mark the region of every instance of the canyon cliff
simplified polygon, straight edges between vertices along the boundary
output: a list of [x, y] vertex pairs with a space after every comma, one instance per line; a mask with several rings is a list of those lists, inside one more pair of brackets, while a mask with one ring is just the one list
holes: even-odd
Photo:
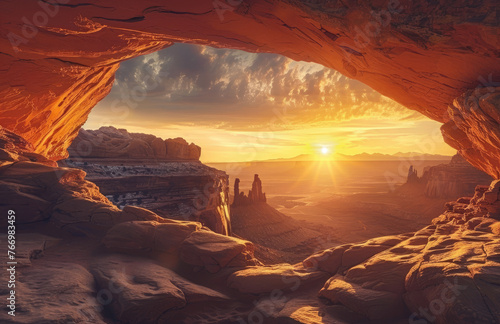
[[120, 208], [128, 205], [146, 208], [165, 218], [184, 220], [198, 221], [217, 233], [226, 235], [230, 233], [228, 176], [225, 172], [209, 167], [199, 162], [201, 149], [193, 143], [189, 144], [181, 138], [163, 140], [151, 134], [130, 133], [125, 130], [112, 127], [102, 127], [98, 130], [80, 130], [79, 134], [68, 150], [70, 155], [68, 159], [59, 162], [59, 165], [81, 169], [86, 172], [86, 179], [96, 184], [107, 198]]
[[[418, 177], [416, 170], [411, 166], [409, 170], [407, 181], [404, 187], [418, 187], [425, 192], [425, 196], [431, 198], [446, 198], [451, 199], [467, 195], [474, 191], [475, 185], [487, 185], [494, 179], [486, 173], [475, 168], [457, 153], [448, 164], [442, 164], [426, 168], [422, 176]], [[410, 188], [401, 188], [403, 191]]]
[[117, 129], [111, 126], [98, 128], [100, 130], [87, 130], [81, 129], [72, 144], [68, 149], [69, 157], [72, 160], [87, 160], [93, 158], [100, 159], [124, 161], [131, 159], [140, 160], [155, 160], [162, 161], [189, 160], [198, 161], [201, 154], [201, 148], [193, 143], [189, 144], [183, 138], [168, 139], [164, 140], [151, 134], [131, 133], [124, 129]]
[[[446, 141], [458, 150], [472, 164], [496, 178], [500, 176], [500, 145], [497, 134], [500, 117], [495, 113], [500, 93], [498, 86], [500, 69], [497, 6], [497, 1], [491, 0], [475, 4], [465, 1], [442, 1], [437, 3], [384, 0], [375, 4], [359, 1], [259, 1], [216, 4], [194, 0], [164, 4], [153, 1], [116, 4], [108, 0], [97, 3], [69, 4], [65, 1], [33, 2], [19, 6], [16, 0], [2, 2], [0, 65], [0, 97], [2, 125], [24, 138], [33, 145], [35, 152], [53, 160], [67, 157], [66, 151], [94, 105], [110, 92], [115, 72], [121, 61], [164, 48], [175, 42], [187, 42], [259, 52], [279, 53], [296, 60], [312, 61], [337, 70], [349, 77], [359, 80], [407, 107], [445, 124], [442, 129]], [[123, 99], [124, 109], [135, 109], [137, 102], [132, 97]]]

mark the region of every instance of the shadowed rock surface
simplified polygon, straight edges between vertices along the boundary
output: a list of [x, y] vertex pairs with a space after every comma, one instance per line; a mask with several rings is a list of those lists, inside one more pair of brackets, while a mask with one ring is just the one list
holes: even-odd
[[97, 184], [104, 195], [121, 209], [128, 205], [138, 206], [149, 209], [161, 216], [174, 219], [199, 221], [217, 233], [226, 234], [230, 233], [228, 198], [228, 177], [225, 172], [209, 167], [199, 162], [200, 148], [192, 143], [188, 145], [183, 139], [168, 139], [164, 141], [152, 135], [135, 133], [129, 133], [125, 130], [112, 127], [102, 127], [96, 131], [81, 130], [78, 136], [69, 149], [70, 155], [68, 159], [58, 162], [62, 166], [68, 166], [83, 169], [87, 174], [87, 178]]
[[460, 155], [456, 154], [448, 164], [442, 164], [426, 168], [422, 176], [418, 177], [415, 170], [410, 167], [407, 183], [399, 191], [405, 191], [411, 187], [420, 188], [428, 198], [446, 198], [450, 199], [470, 194], [477, 185], [487, 185], [494, 179], [486, 173], [475, 168]]
[[97, 130], [87, 130], [81, 129], [69, 148], [68, 147], [69, 159], [79, 161], [84, 161], [89, 158], [108, 159], [116, 159], [120, 161], [127, 161], [128, 159], [151, 160], [193, 160], [198, 161], [201, 154], [201, 148], [193, 143], [189, 144], [183, 138], [168, 139], [164, 140], [153, 135], [138, 133], [130, 133], [124, 129], [117, 129], [112, 126], [101, 127]]
[[208, 288], [194, 284], [178, 275], [173, 271], [161, 266], [146, 258], [131, 257], [120, 255], [111, 255], [97, 260], [92, 264], [91, 269], [99, 289], [107, 289], [111, 287], [115, 287], [111, 294], [111, 303], [109, 307], [115, 317], [123, 323], [157, 322], [162, 314], [170, 310], [182, 308], [188, 303], [192, 304], [199, 303], [215, 303], [229, 300], [227, 296]]
[[248, 195], [245, 195], [244, 192], [240, 192], [239, 187], [240, 179], [236, 177], [234, 184], [234, 190], [233, 201], [232, 206], [236, 207], [240, 206], [249, 205], [255, 205], [260, 203], [264, 203], [267, 201], [266, 196], [262, 189], [262, 182], [257, 174], [255, 174], [254, 179], [252, 183], [252, 189], [248, 191]]
[[233, 202], [230, 209], [231, 217], [231, 227], [234, 235], [256, 243], [256, 255], [268, 265], [285, 261], [292, 263], [300, 262], [305, 257], [327, 245], [336, 242], [333, 238], [334, 229], [330, 227], [317, 225], [304, 221], [300, 221], [285, 215], [266, 203], [266, 196], [263, 192], [262, 182], [256, 173], [248, 196], [239, 190], [240, 179], [235, 178]]
[[325, 245], [339, 243], [335, 238], [335, 234], [333, 228], [326, 226], [317, 225], [303, 221], [299, 221], [283, 214], [272, 207], [265, 203], [256, 203], [258, 204], [244, 205], [231, 208], [231, 221], [233, 233], [239, 237], [252, 241], [256, 244], [256, 255], [267, 264], [271, 264], [285, 261], [293, 263], [298, 262], [312, 253], [325, 247]]

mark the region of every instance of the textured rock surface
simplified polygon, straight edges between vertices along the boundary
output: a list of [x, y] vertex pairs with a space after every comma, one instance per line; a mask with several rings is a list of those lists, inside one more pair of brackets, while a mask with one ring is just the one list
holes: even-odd
[[151, 222], [143, 221], [121, 223], [114, 226], [108, 231], [102, 241], [108, 249], [130, 253], [158, 252], [163, 253], [170, 252], [174, 253], [178, 252], [181, 243], [193, 232], [201, 229], [201, 224], [193, 222], [182, 222], [171, 220], [165, 220], [166, 223]]
[[162, 314], [170, 310], [184, 307], [188, 303], [202, 303], [227, 300], [229, 298], [220, 293], [205, 287], [194, 284], [176, 274], [172, 271], [156, 264], [150, 260], [117, 255], [112, 255], [96, 260], [92, 266], [92, 272], [96, 280], [99, 289], [108, 289], [112, 287], [109, 306], [114, 318], [122, 323], [152, 323], [157, 321]]
[[462, 198], [455, 202], [448, 204], [448, 211], [433, 221], [433, 225], [428, 226], [419, 231], [394, 237], [382, 237], [358, 244], [342, 246], [315, 254], [304, 261], [304, 267], [323, 270], [335, 275], [328, 281], [320, 292], [320, 296], [336, 304], [340, 304], [370, 320], [410, 319], [414, 321], [425, 321], [439, 323], [497, 323], [500, 312], [500, 305], [493, 295], [499, 293], [497, 283], [500, 279], [500, 265], [498, 257], [498, 250], [500, 242], [498, 235], [500, 227], [497, 217], [499, 204], [498, 195], [500, 185], [495, 181], [488, 187], [477, 186], [475, 198]]
[[277, 265], [262, 267], [247, 267], [246, 269], [235, 272], [228, 279], [228, 286], [244, 293], [252, 293], [254, 294], [269, 293], [276, 290], [298, 290], [302, 284], [308, 286], [312, 282], [327, 278], [327, 273], [320, 271], [309, 271], [299, 264], [294, 266], [287, 264], [279, 264]]
[[232, 205], [231, 210], [231, 225], [233, 233], [239, 237], [253, 242], [256, 246], [255, 255], [267, 264], [272, 264], [278, 262], [285, 262], [295, 263], [301, 261], [312, 253], [325, 247], [325, 244], [331, 243], [331, 234], [335, 229], [327, 226], [315, 226], [312, 224], [297, 220], [283, 214], [266, 203], [259, 203], [257, 204], [242, 205], [236, 206]]
[[[93, 236], [108, 229], [114, 224], [126, 221], [137, 220], [152, 220], [162, 222], [163, 218], [150, 211], [133, 206], [129, 206], [121, 210], [115, 206], [104, 196], [99, 192], [99, 188], [93, 183], [85, 180], [86, 173], [79, 169], [57, 167], [52, 165], [52, 160], [44, 164], [37, 162], [28, 162], [21, 159], [21, 161], [11, 161], [5, 160], [0, 165], [0, 193], [2, 197], [2, 207], [6, 210], [13, 209], [17, 214], [16, 223], [26, 226], [38, 226], [37, 231], [45, 229], [50, 233], [61, 235], [60, 229], [64, 229], [66, 233], [89, 235]], [[16, 143], [25, 143], [18, 136], [12, 135]], [[9, 142], [0, 142], [0, 149], [10, 146]]]
[[467, 91], [453, 101], [448, 110], [451, 120], [442, 126], [442, 131], [445, 141], [451, 146], [455, 148], [472, 164], [478, 168], [485, 171], [496, 179], [500, 178], [500, 169], [498, 161], [500, 154], [500, 128], [499, 130], [500, 118], [499, 110], [500, 104], [500, 82], [496, 82], [497, 87], [491, 86]]
[[260, 264], [260, 262], [254, 258], [254, 247], [251, 242], [235, 238], [214, 233], [210, 231], [195, 231], [187, 239], [183, 241], [180, 247], [180, 256], [181, 260], [188, 264], [203, 267], [210, 272], [216, 272], [225, 267], [243, 267]]
[[235, 179], [234, 188], [234, 193], [232, 206], [236, 207], [239, 206], [250, 205], [254, 205], [267, 202], [266, 195], [263, 191], [262, 186], [262, 182], [257, 174], [255, 174], [254, 179], [252, 183], [252, 188], [249, 192], [247, 197], [243, 192], [239, 192], [239, 187], [240, 179], [238, 178]]
[[194, 160], [198, 161], [201, 153], [201, 148], [193, 143], [189, 144], [182, 138], [169, 139], [163, 140], [153, 135], [149, 135], [140, 133], [129, 133], [124, 129], [117, 129], [111, 126], [102, 127], [98, 130], [88, 130], [80, 129], [78, 135], [68, 149], [69, 159], [79, 161], [84, 161], [88, 158], [107, 159], [117, 159], [123, 162], [128, 159], [151, 160]]
[[36, 162], [41, 163], [45, 165], [52, 166], [58, 166], [55, 162], [46, 158], [42, 155], [35, 153], [32, 145], [23, 138], [8, 130], [0, 126], [0, 166], [6, 164], [10, 164], [11, 162], [26, 161]]
[[184, 222], [172, 220], [165, 220], [165, 223], [142, 221], [120, 223], [111, 228], [102, 239], [104, 244], [109, 250], [132, 254], [142, 254], [147, 253], [176, 255], [187, 264], [197, 266], [204, 267], [211, 272], [216, 272], [225, 267], [241, 267], [260, 264], [253, 256], [254, 248], [251, 242], [215, 233], [202, 228], [200, 223], [192, 222]]
[[[72, 158], [59, 162], [60, 165], [83, 169], [87, 174], [87, 179], [97, 184], [104, 195], [121, 209], [125, 206], [138, 206], [146, 208], [163, 217], [185, 220], [199, 221], [217, 233], [226, 234], [231, 232], [230, 225], [228, 177], [225, 172], [209, 167], [198, 161], [177, 161], [159, 160], [146, 154], [133, 159], [107, 158], [88, 158], [84, 159]], [[156, 138], [152, 135], [140, 134], [144, 136]]]
[[[1, 311], [0, 318], [1, 323], [38, 323], [42, 324], [57, 323], [106, 323], [100, 311], [100, 305], [95, 301], [94, 292], [94, 278], [83, 266], [73, 263], [50, 262], [45, 264], [23, 270], [16, 283], [16, 317], [9, 316], [6, 311]], [[7, 292], [6, 288], [1, 290], [0, 295], [5, 301]]]
[[[56, 238], [41, 234], [37, 233], [22, 233], [17, 235], [16, 258], [16, 268], [31, 266], [31, 262], [42, 257], [44, 253], [45, 249], [49, 248], [58, 244], [61, 240]], [[7, 242], [7, 235], [2, 235], [2, 240]], [[7, 258], [5, 258], [5, 262], [7, 262]]]
[[[66, 150], [93, 106], [109, 92], [119, 62], [135, 56], [155, 51], [177, 42], [190, 42], [262, 52], [280, 53], [297, 60], [313, 61], [335, 69], [350, 77], [360, 80], [381, 93], [442, 123], [452, 120], [458, 129], [449, 124], [444, 130], [447, 140], [460, 149], [471, 162], [494, 176], [498, 176], [499, 145], [489, 128], [499, 128], [488, 120], [473, 117], [465, 111], [448, 115], [447, 106], [467, 90], [497, 82], [499, 70], [497, 1], [491, 0], [475, 4], [465, 1], [446, 1], [435, 3], [416, 1], [381, 1], [374, 4], [358, 1], [320, 2], [284, 1], [253, 1], [214, 7], [213, 2], [185, 1], [181, 3], [131, 2], [118, 6], [111, 0], [75, 5], [34, 2], [20, 6], [13, 0], [2, 3], [1, 74], [0, 94], [2, 109], [0, 117], [3, 126], [26, 138], [35, 148], [36, 152], [55, 160], [66, 157]], [[486, 153], [485, 148], [491, 144], [496, 152]], [[480, 115], [489, 116], [495, 115], [482, 110]], [[460, 123], [457, 116], [463, 116], [465, 123]]]
[[423, 179], [425, 183], [425, 193], [427, 197], [435, 198], [438, 197], [454, 198], [470, 194], [477, 185], [488, 185], [493, 179], [487, 174], [473, 167], [459, 155], [455, 155], [448, 165], [442, 165], [431, 167], [424, 172]]
[[483, 171], [478, 170], [469, 163], [460, 155], [456, 154], [448, 164], [442, 164], [426, 168], [422, 176], [418, 177], [416, 173], [410, 169], [407, 182], [400, 191], [406, 192], [409, 186], [424, 191], [426, 197], [433, 198], [439, 198], [456, 199], [457, 197], [469, 195], [474, 192], [474, 188], [478, 185], [488, 185], [494, 179]]

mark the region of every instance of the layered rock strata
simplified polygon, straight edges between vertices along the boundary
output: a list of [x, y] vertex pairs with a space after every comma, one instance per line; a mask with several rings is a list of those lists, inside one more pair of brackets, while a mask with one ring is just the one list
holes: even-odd
[[194, 143], [188, 145], [183, 139], [163, 140], [153, 135], [129, 133], [125, 130], [112, 127], [102, 127], [96, 131], [88, 131], [82, 130], [69, 150], [71, 156], [58, 164], [85, 170], [88, 179], [96, 184], [107, 198], [120, 208], [127, 206], [136, 206], [146, 208], [165, 218], [199, 221], [214, 231], [225, 235], [230, 233], [229, 197], [228, 177], [225, 172], [206, 166], [198, 161], [200, 149]]
[[469, 163], [460, 155], [456, 154], [448, 164], [442, 164], [426, 168], [422, 176], [418, 177], [415, 170], [412, 174], [412, 169], [410, 169], [406, 186], [414, 186], [421, 187], [427, 197], [432, 198], [446, 198], [450, 199], [462, 196], [474, 191], [475, 185], [487, 185], [494, 179], [483, 171], [478, 170]]
[[[51, 166], [24, 160], [24, 156], [18, 155], [18, 161], [4, 161], [0, 169], [3, 208], [15, 211], [21, 264], [17, 270], [18, 312], [15, 319], [4, 312], [0, 313], [1, 323], [80, 322], [98, 323], [173, 322], [203, 322], [208, 323], [233, 322], [259, 315], [269, 321], [320, 322], [384, 322], [411, 321], [441, 323], [498, 323], [500, 311], [498, 283], [500, 279], [500, 181], [493, 181], [490, 186], [477, 186], [474, 197], [464, 197], [447, 205], [447, 210], [430, 225], [416, 232], [376, 238], [364, 242], [338, 245], [316, 253], [297, 265], [283, 264], [264, 266], [254, 257], [254, 246], [251, 242], [215, 233], [198, 222], [180, 221], [163, 218], [148, 210], [129, 206], [121, 210], [110, 203], [93, 184], [84, 179], [85, 173], [81, 170]], [[14, 136], [6, 136], [6, 143], [21, 142]], [[10, 291], [3, 289], [0, 295], [6, 299]]]

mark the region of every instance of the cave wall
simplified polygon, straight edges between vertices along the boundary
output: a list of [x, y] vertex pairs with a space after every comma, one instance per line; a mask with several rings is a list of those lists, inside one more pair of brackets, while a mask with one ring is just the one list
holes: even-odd
[[[36, 152], [54, 160], [66, 158], [66, 150], [96, 103], [108, 94], [112, 85], [114, 74], [121, 61], [165, 48], [175, 42], [186, 42], [241, 49], [254, 52], [270, 52], [282, 54], [296, 60], [313, 61], [335, 69], [349, 77], [359, 80], [398, 102], [435, 120], [446, 123], [443, 129], [447, 142], [458, 149], [473, 164], [497, 178], [500, 173], [500, 141], [495, 140], [500, 121], [494, 112], [499, 106], [495, 98], [493, 111], [475, 110], [477, 118], [472, 122], [460, 122], [471, 117], [458, 109], [447, 109], [455, 100], [473, 89], [486, 89], [485, 97], [499, 92], [493, 87], [500, 78], [498, 1], [458, 1], [444, 0], [439, 2], [386, 0], [374, 1], [265, 1], [218, 0], [214, 1], [115, 1], [107, 0], [82, 2], [66, 0], [12, 1], [1, 2], [0, 75], [0, 125], [22, 136], [34, 146]], [[483, 129], [479, 137], [477, 127]]]

